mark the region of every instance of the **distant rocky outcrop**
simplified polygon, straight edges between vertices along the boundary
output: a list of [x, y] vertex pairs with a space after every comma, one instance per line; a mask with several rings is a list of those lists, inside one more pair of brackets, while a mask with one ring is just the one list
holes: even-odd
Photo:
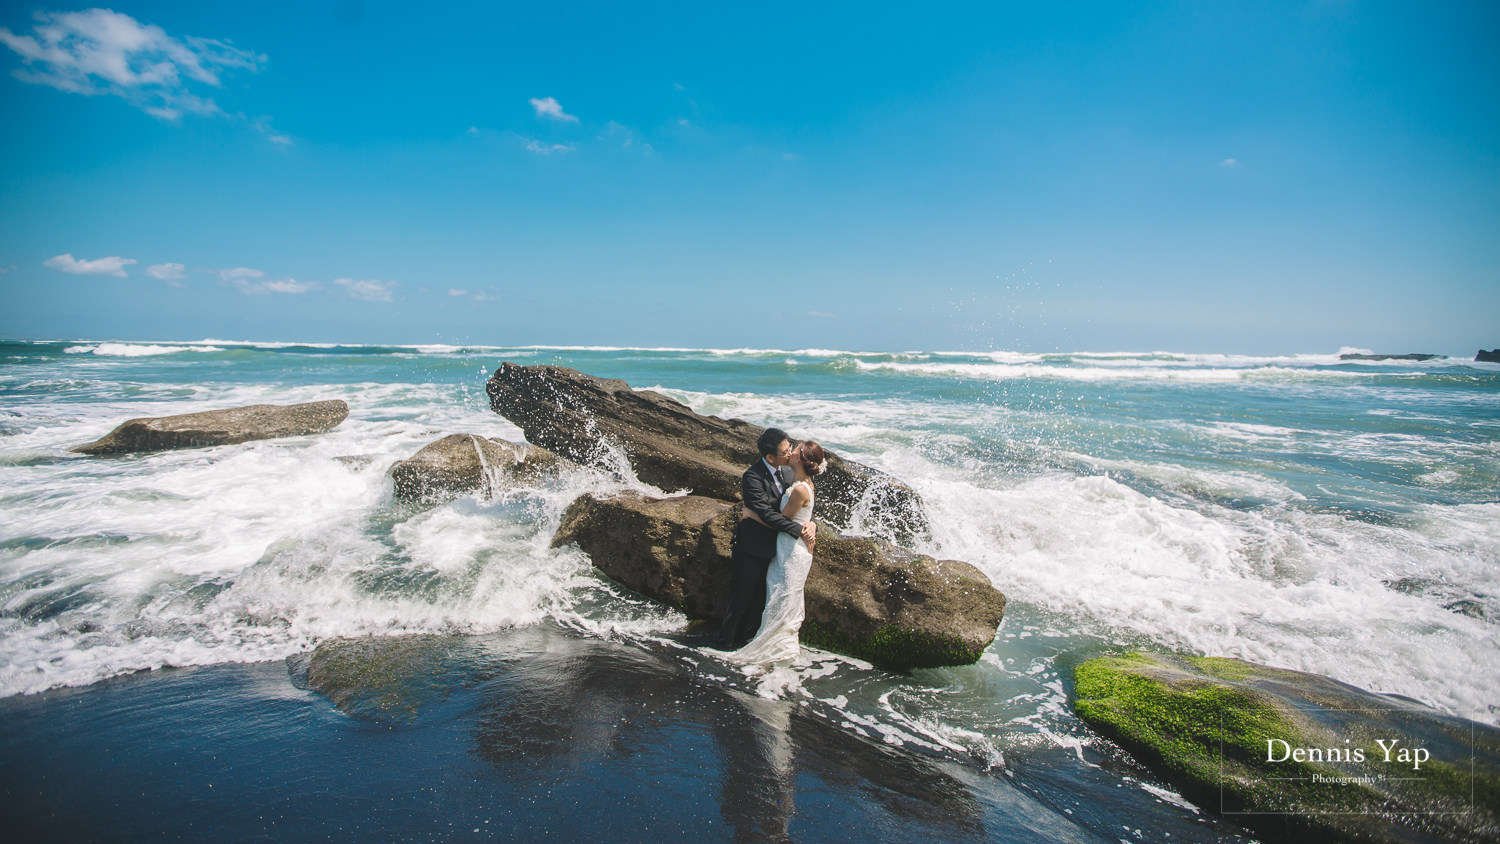
[[1488, 351], [1480, 349], [1474, 358], [1475, 362], [1491, 362], [1500, 363], [1500, 348]]
[[1086, 661], [1075, 668], [1074, 709], [1079, 716], [1189, 798], [1282, 842], [1491, 842], [1500, 841], [1500, 729], [1444, 714], [1411, 701], [1374, 694], [1318, 675], [1263, 666], [1234, 659], [1135, 653]]
[[105, 455], [159, 451], [235, 444], [257, 440], [321, 433], [331, 430], [347, 418], [350, 409], [343, 400], [328, 400], [287, 406], [259, 405], [163, 417], [130, 419], [101, 439], [72, 449], [76, 454]]
[[[805, 644], [857, 656], [893, 669], [972, 664], [993, 640], [1007, 601], [982, 572], [965, 562], [939, 560], [908, 552], [882, 540], [843, 536], [821, 524], [812, 567], [805, 588], [806, 615], [801, 638]], [[739, 504], [698, 496], [653, 498], [630, 492], [612, 497], [581, 496], [570, 505], [552, 542], [554, 547], [576, 544], [601, 572], [633, 590], [694, 616], [722, 618], [727, 597], [732, 534], [739, 519]]]
[[1340, 361], [1382, 361], [1391, 360], [1414, 361], [1424, 361], [1438, 359], [1446, 359], [1446, 356], [1434, 354], [1417, 353], [1399, 354], [1353, 354], [1340, 354]]
[[409, 459], [397, 463], [391, 470], [397, 498], [407, 500], [449, 497], [481, 490], [492, 496], [501, 486], [514, 482], [533, 483], [575, 464], [544, 448], [471, 434], [452, 434], [425, 446]]
[[[755, 441], [765, 429], [741, 420], [699, 415], [681, 403], [653, 391], [633, 390], [623, 380], [598, 378], [557, 366], [521, 366], [506, 362], [491, 377], [486, 386], [492, 409], [523, 429], [527, 440], [585, 465], [608, 465], [610, 445], [621, 449], [639, 480], [666, 490], [683, 490], [725, 501], [738, 501], [742, 472], [759, 457]], [[828, 471], [818, 479], [818, 520], [847, 530], [859, 516], [863, 532], [904, 542], [929, 530], [921, 499], [906, 483], [828, 451]]]

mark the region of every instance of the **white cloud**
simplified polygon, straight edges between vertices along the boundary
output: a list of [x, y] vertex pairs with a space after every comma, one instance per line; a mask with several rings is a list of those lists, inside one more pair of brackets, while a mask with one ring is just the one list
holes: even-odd
[[557, 100], [552, 97], [541, 98], [530, 98], [529, 103], [535, 108], [537, 117], [544, 117], [567, 122], [579, 122], [579, 118], [565, 113]]
[[1236, 168], [1241, 166], [1240, 162], [1232, 158], [1228, 158], [1220, 162], [1219, 166], [1231, 168]]
[[634, 133], [627, 127], [615, 121], [611, 120], [605, 125], [603, 134], [596, 136], [597, 140], [617, 139], [624, 138], [620, 142], [622, 147], [631, 147], [634, 140]]
[[267, 295], [275, 293], [290, 294], [299, 294], [317, 289], [316, 282], [300, 282], [293, 278], [263, 280], [265, 275], [264, 271], [243, 267], [205, 270], [219, 276], [221, 283], [231, 284], [245, 295]]
[[185, 112], [223, 114], [213, 99], [190, 92], [189, 85], [194, 82], [221, 89], [220, 75], [224, 70], [244, 69], [255, 73], [268, 57], [237, 48], [225, 42], [189, 36], [175, 39], [158, 26], [141, 24], [132, 17], [105, 9], [95, 8], [77, 12], [36, 12], [32, 35], [14, 33], [0, 26], [0, 41], [21, 56], [24, 66], [12, 74], [23, 82], [47, 85], [63, 91], [87, 95], [104, 94], [118, 96], [148, 113], [164, 119], [175, 119]]
[[288, 146], [294, 145], [294, 141], [290, 136], [280, 133], [271, 126], [269, 117], [260, 117], [253, 122], [253, 126], [272, 143]]
[[334, 279], [334, 284], [344, 286], [351, 297], [368, 301], [381, 301], [388, 302], [393, 301], [391, 289], [398, 284], [394, 281], [366, 280], [356, 280], [348, 278]]
[[246, 290], [243, 286], [241, 289], [248, 293], [277, 293], [300, 294], [316, 289], [316, 284], [312, 282], [299, 282], [293, 278], [288, 277], [284, 279], [275, 279], [258, 283], [255, 290]]
[[185, 277], [185, 265], [178, 263], [166, 263], [149, 266], [145, 271], [146, 275], [165, 281], [179, 280]]
[[468, 291], [466, 289], [450, 288], [447, 292], [449, 296], [459, 297], [467, 295]]
[[542, 141], [536, 140], [528, 140], [525, 146], [526, 149], [544, 155], [550, 155], [554, 152], [564, 152], [576, 150], [575, 146], [567, 144], [548, 144]]
[[127, 274], [123, 268], [127, 265], [136, 263], [136, 259], [130, 259], [114, 256], [90, 260], [74, 259], [71, 254], [62, 254], [44, 261], [44, 266], [66, 273], [78, 275], [111, 275], [124, 278]]
[[472, 126], [465, 132], [468, 134], [477, 134], [478, 130], [476, 126]]

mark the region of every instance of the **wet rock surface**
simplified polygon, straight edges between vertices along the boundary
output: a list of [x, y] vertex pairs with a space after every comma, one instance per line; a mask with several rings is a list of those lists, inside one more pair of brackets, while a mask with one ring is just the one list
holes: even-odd
[[397, 498], [404, 500], [438, 499], [479, 491], [492, 495], [503, 486], [513, 483], [535, 483], [574, 465], [545, 448], [471, 434], [452, 434], [425, 446], [409, 459], [397, 463], [391, 470]]
[[107, 455], [148, 452], [226, 445], [266, 439], [322, 433], [335, 428], [347, 418], [349, 411], [347, 403], [341, 400], [328, 400], [286, 406], [260, 405], [171, 416], [128, 420], [97, 441], [73, 448], [72, 452], [93, 455]]
[[1318, 675], [1263, 666], [1234, 659], [1136, 653], [1087, 661], [1075, 668], [1074, 711], [1086, 722], [1119, 745], [1189, 798], [1280, 841], [1500, 842], [1500, 730], [1440, 712], [1406, 699], [1374, 694]]
[[[668, 655], [616, 643], [581, 638], [547, 624], [485, 636], [413, 635], [328, 639], [310, 657], [307, 684], [354, 718], [418, 733], [432, 722], [461, 724], [465, 764], [475, 764], [528, 799], [488, 807], [486, 817], [515, 813], [530, 822], [517, 828], [516, 840], [535, 838], [538, 825], [558, 831], [559, 840], [585, 840], [603, 834], [619, 838], [624, 823], [627, 840], [659, 840], [663, 821], [707, 840], [783, 841], [836, 839], [851, 822], [881, 841], [995, 841], [1024, 831], [1054, 839], [1076, 827], [1073, 819], [1018, 812], [1014, 818], [994, 810], [1012, 784], [838, 727], [838, 720], [799, 701], [767, 701], [731, 687], [704, 683]], [[546, 794], [568, 811], [536, 811], [536, 797]], [[817, 810], [797, 812], [799, 795]], [[706, 807], [712, 818], [692, 817]]]
[[[623, 450], [639, 480], [667, 491], [684, 491], [725, 501], [738, 501], [742, 472], [759, 457], [755, 441], [765, 429], [741, 420], [699, 415], [681, 403], [653, 391], [635, 391], [623, 380], [598, 378], [570, 369], [554, 366], [521, 366], [504, 362], [485, 385], [493, 410], [523, 429], [527, 440], [585, 465], [608, 465], [610, 444]], [[819, 478], [819, 518], [839, 528], [848, 528], [860, 517], [863, 531], [901, 541], [926, 533], [929, 528], [919, 495], [901, 481], [828, 451], [828, 471]]]
[[[803, 643], [863, 658], [892, 669], [972, 664], [991, 642], [1004, 614], [1006, 599], [977, 568], [958, 561], [942, 561], [906, 551], [882, 540], [841, 535], [822, 525], [804, 592], [807, 614], [802, 630]], [[732, 536], [740, 514], [738, 504], [697, 496], [659, 498], [628, 493], [606, 498], [584, 495], [570, 505], [552, 542], [554, 547], [576, 544], [602, 573], [632, 589], [696, 617], [722, 618], [727, 598]]]
[[551, 543], [554, 548], [576, 543], [590, 558], [594, 566], [610, 578], [642, 594], [695, 617], [721, 618], [726, 610], [733, 522], [727, 532], [711, 524], [720, 517], [738, 516], [739, 505], [697, 495], [660, 499], [629, 492], [604, 499], [585, 493], [569, 506]]

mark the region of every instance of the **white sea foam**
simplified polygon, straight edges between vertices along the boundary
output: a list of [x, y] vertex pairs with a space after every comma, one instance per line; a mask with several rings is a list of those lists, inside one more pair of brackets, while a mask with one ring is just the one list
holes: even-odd
[[114, 343], [100, 343], [96, 345], [77, 345], [66, 348], [64, 353], [75, 354], [91, 354], [105, 356], [138, 357], [174, 354], [187, 351], [206, 352], [224, 351], [221, 348], [209, 345], [173, 345]]
[[1132, 362], [1128, 365], [1106, 366], [1096, 364], [1088, 366], [1058, 365], [1026, 362], [988, 364], [951, 362], [919, 363], [855, 360], [855, 366], [862, 371], [884, 371], [914, 375], [961, 377], [989, 380], [1038, 379], [1046, 378], [1086, 382], [1121, 380], [1159, 380], [1201, 382], [1219, 382], [1311, 378], [1326, 379], [1370, 377], [1373, 373], [1306, 369], [1282, 366], [1266, 366], [1239, 368], [1211, 367], [1207, 368], [1175, 367], [1153, 362], [1149, 365]]
[[1482, 712], [1488, 721], [1500, 659], [1486, 622], [1450, 611], [1432, 597], [1393, 590], [1387, 582], [1401, 573], [1464, 584], [1488, 595], [1500, 590], [1500, 580], [1490, 563], [1500, 552], [1500, 537], [1490, 525], [1500, 516], [1500, 504], [1482, 513], [1434, 507], [1428, 527], [1413, 531], [1352, 522], [1341, 517], [1289, 514], [1279, 519], [1210, 507], [1191, 509], [1166, 504], [1105, 477], [1052, 476], [1028, 481], [1009, 489], [983, 489], [964, 482], [930, 477], [918, 485], [934, 516], [937, 553], [975, 563], [1010, 597], [1080, 619], [1083, 632], [1107, 638], [1122, 630], [1165, 647], [1206, 655], [1227, 656], [1324, 674], [1376, 691], [1400, 693], [1458, 713]]
[[[566, 504], [584, 490], [604, 491], [639, 482], [583, 472], [563, 487], [516, 490], [494, 501], [466, 498], [413, 514], [392, 509], [387, 469], [443, 433], [470, 432], [521, 440], [520, 430], [483, 407], [455, 401], [452, 388], [400, 384], [276, 387], [257, 385], [199, 385], [171, 400], [35, 407], [57, 420], [7, 438], [5, 452], [60, 456], [22, 466], [0, 466], [8, 481], [24, 483], [31, 505], [7, 508], [0, 564], [7, 586], [0, 612], [0, 695], [90, 683], [118, 673], [164, 666], [263, 660], [292, 654], [327, 636], [403, 632], [485, 632], [573, 612], [580, 600], [600, 605], [587, 623], [648, 631], [675, 623], [670, 612], [597, 596], [609, 591], [577, 552], [552, 550], [547, 544]], [[123, 419], [261, 402], [289, 403], [338, 396], [351, 402], [351, 418], [330, 434], [116, 459], [61, 458], [66, 448], [102, 434]]]
[[[1491, 619], [1500, 617], [1500, 505], [1425, 503], [1448, 486], [1492, 487], [1500, 452], [1492, 437], [1434, 438], [1433, 401], [1417, 388], [1350, 405], [1374, 430], [1324, 428], [1302, 417], [1098, 419], [1069, 407], [992, 404], [891, 390], [879, 399], [684, 390], [672, 386], [669, 368], [652, 387], [706, 413], [744, 418], [818, 440], [913, 484], [927, 501], [935, 530], [928, 552], [975, 563], [1012, 599], [1011, 619], [980, 666], [935, 673], [961, 692], [893, 696], [847, 659], [832, 677], [806, 665], [773, 693], [793, 695], [833, 682], [850, 701], [838, 718], [876, 738], [965, 749], [1001, 761], [1012, 747], [992, 739], [1014, 721], [1064, 738], [1070, 722], [1054, 654], [1095, 644], [1179, 649], [1309, 670], [1493, 721], [1500, 662]], [[36, 690], [157, 666], [277, 658], [334, 635], [404, 632], [482, 632], [549, 618], [592, 635], [645, 641], [683, 620], [596, 576], [578, 551], [547, 547], [564, 507], [583, 490], [647, 489], [633, 478], [586, 472], [557, 485], [409, 510], [390, 501], [388, 467], [440, 436], [462, 432], [520, 440], [520, 429], [489, 411], [482, 384], [376, 383], [330, 375], [328, 384], [134, 380], [129, 357], [79, 358], [75, 352], [59, 370], [31, 370], [3, 385], [27, 390], [20, 423], [3, 430], [0, 482], [8, 492], [0, 524], [0, 695]], [[867, 372], [1072, 370], [1104, 384], [1149, 379], [1153, 401], [1176, 380], [1196, 396], [1234, 397], [1190, 382], [1193, 373], [1210, 373], [1201, 385], [1268, 378], [1256, 394], [1291, 403], [1365, 391], [1302, 363], [1235, 369], [1236, 362], [1105, 364], [955, 355], [836, 353], [859, 366], [821, 368], [833, 380]], [[350, 420], [325, 435], [104, 461], [65, 453], [127, 419], [257, 403], [284, 404], [327, 398], [349, 401]], [[1401, 468], [1420, 492], [1402, 518], [1363, 520], [1305, 505], [1311, 482], [1275, 463], [1306, 454], [1318, 485], [1337, 483], [1336, 460]], [[1026, 691], [1002, 702], [1003, 719], [980, 724], [955, 700], [986, 697], [995, 677]], [[1472, 390], [1445, 402], [1473, 402], [1480, 421], [1494, 395]], [[479, 348], [427, 346], [400, 365]], [[1386, 400], [1401, 413], [1371, 417], [1366, 405]], [[806, 350], [767, 354], [828, 361]], [[1223, 457], [1233, 449], [1256, 452], [1246, 461]], [[222, 340], [174, 346], [228, 348]], [[1215, 502], [1251, 500], [1238, 510]]]

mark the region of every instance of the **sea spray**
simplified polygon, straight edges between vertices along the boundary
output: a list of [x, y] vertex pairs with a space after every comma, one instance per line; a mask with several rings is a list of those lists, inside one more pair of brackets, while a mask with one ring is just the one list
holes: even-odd
[[[845, 663], [797, 687], [829, 700], [842, 696], [857, 715], [940, 747], [933, 735], [989, 760], [1086, 735], [1065, 712], [1059, 658], [1133, 646], [1237, 657], [1316, 672], [1493, 722], [1500, 665], [1492, 624], [1500, 617], [1500, 509], [1491, 492], [1500, 484], [1500, 367], [1452, 361], [1341, 364], [1334, 355], [1278, 356], [864, 352], [828, 350], [511, 349], [475, 346], [368, 347], [216, 341], [116, 345], [94, 342], [9, 344], [0, 382], [7, 413], [0, 431], [0, 693], [32, 692], [159, 666], [276, 659], [332, 636], [410, 632], [487, 632], [552, 620], [593, 636], [660, 643], [685, 620], [600, 578], [576, 550], [547, 547], [562, 511], [582, 491], [652, 490], [636, 481], [618, 449], [601, 455], [599, 468], [523, 489], [499, 484], [433, 508], [398, 504], [390, 495], [389, 466], [454, 431], [521, 440], [521, 431], [488, 410], [482, 379], [505, 359], [565, 365], [673, 395], [698, 411], [786, 428], [909, 482], [925, 497], [934, 530], [917, 551], [974, 563], [1013, 599], [1006, 624], [979, 666], [916, 674], [914, 681]], [[143, 456], [97, 459], [65, 454], [130, 417], [327, 398], [347, 400], [351, 418], [326, 435]], [[704, 676], [715, 675], [712, 656], [701, 655]]]

